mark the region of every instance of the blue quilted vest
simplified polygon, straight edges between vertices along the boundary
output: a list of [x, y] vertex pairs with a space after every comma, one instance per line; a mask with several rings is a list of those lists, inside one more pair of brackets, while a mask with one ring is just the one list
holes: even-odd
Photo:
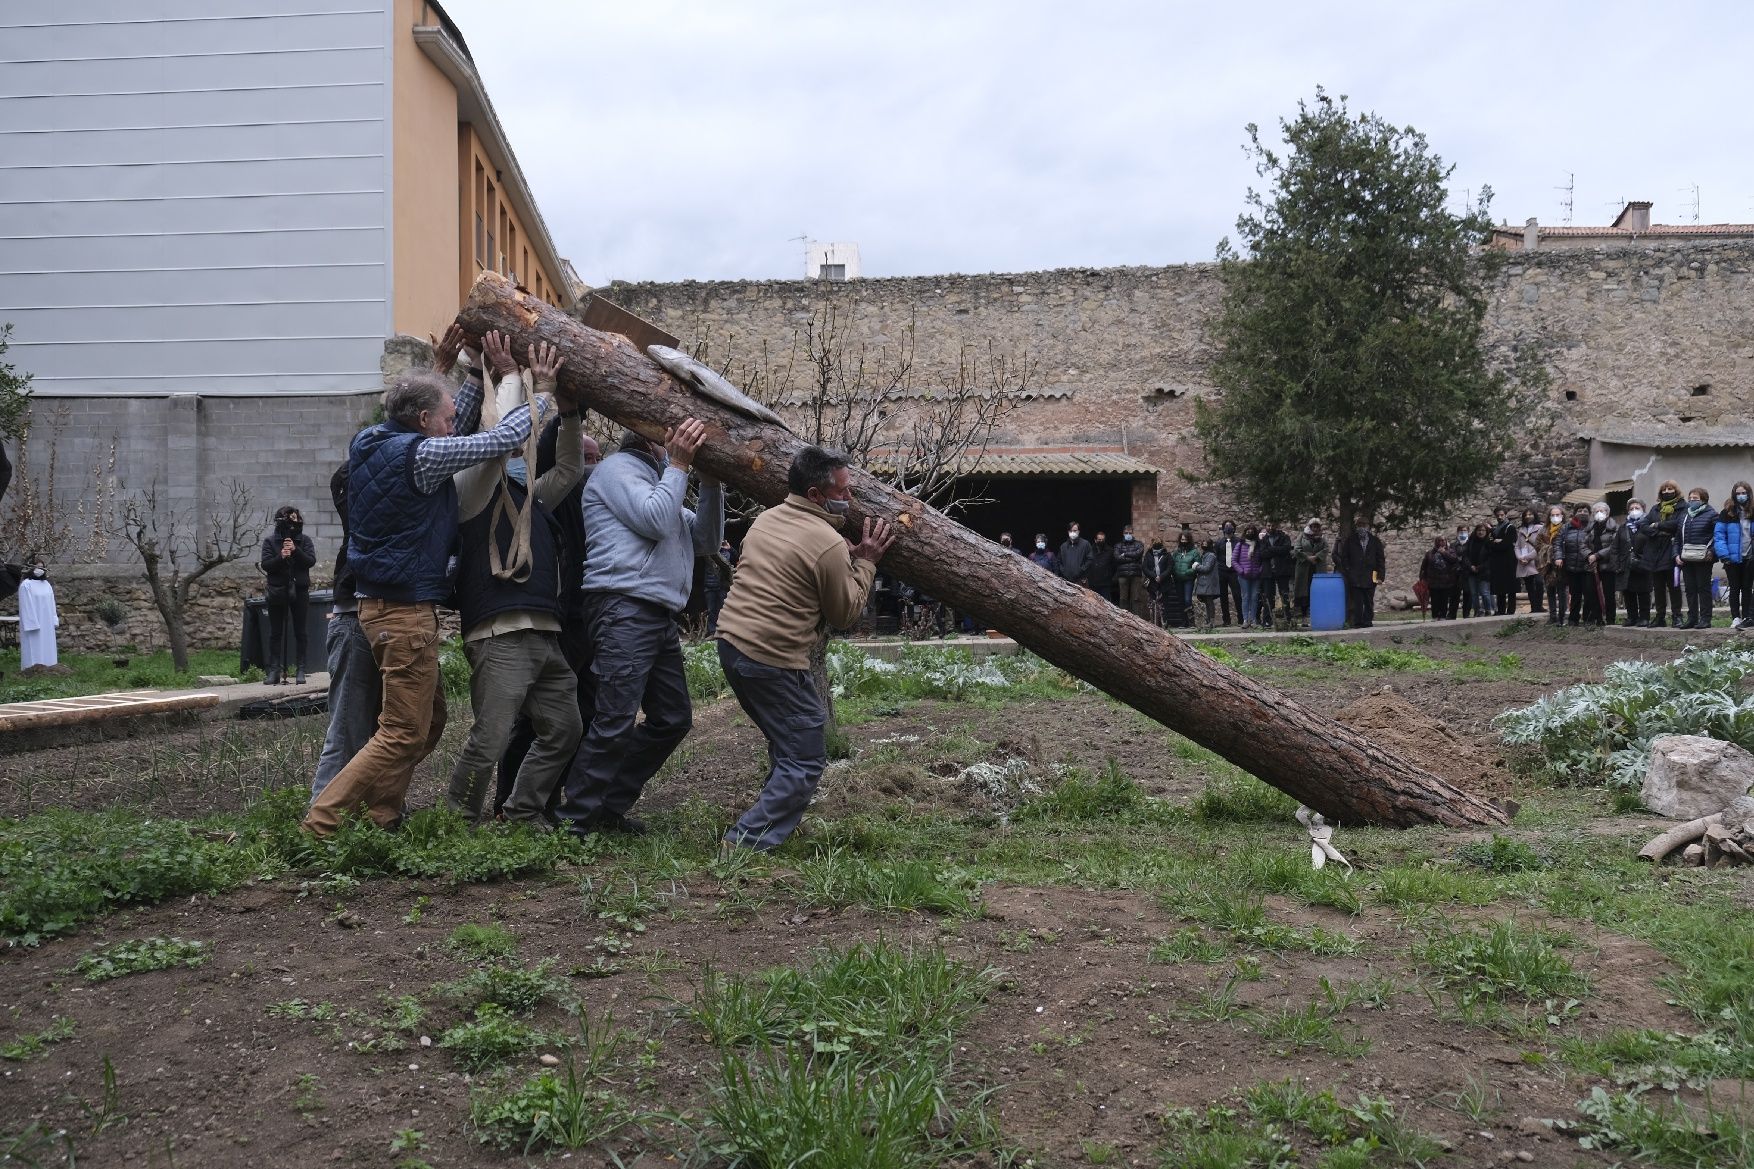
[[349, 522], [347, 557], [358, 595], [402, 602], [441, 602], [451, 594], [446, 566], [456, 543], [458, 507], [456, 488], [448, 478], [434, 494], [423, 493], [414, 485], [415, 450], [427, 437], [393, 419], [360, 431], [350, 445], [348, 478]]

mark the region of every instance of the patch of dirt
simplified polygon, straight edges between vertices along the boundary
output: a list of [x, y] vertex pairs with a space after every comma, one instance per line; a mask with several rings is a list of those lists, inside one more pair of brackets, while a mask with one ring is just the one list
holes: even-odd
[[1506, 795], [1513, 789], [1514, 781], [1498, 753], [1476, 745], [1462, 738], [1440, 721], [1392, 691], [1385, 690], [1353, 702], [1335, 712], [1334, 717], [1372, 740], [1467, 792], [1486, 797]]

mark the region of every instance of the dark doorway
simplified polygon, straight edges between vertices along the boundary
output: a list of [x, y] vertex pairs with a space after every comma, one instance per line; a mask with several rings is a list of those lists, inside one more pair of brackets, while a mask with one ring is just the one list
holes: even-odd
[[1002, 531], [1010, 531], [1018, 547], [1030, 548], [1035, 532], [1045, 532], [1051, 549], [1064, 540], [1069, 522], [1078, 521], [1083, 537], [1092, 538], [1098, 530], [1105, 531], [1111, 542], [1118, 540], [1121, 529], [1132, 520], [1132, 481], [1124, 476], [1037, 476], [979, 478], [958, 483], [952, 498], [987, 501], [967, 505], [950, 513], [961, 523], [994, 541]]

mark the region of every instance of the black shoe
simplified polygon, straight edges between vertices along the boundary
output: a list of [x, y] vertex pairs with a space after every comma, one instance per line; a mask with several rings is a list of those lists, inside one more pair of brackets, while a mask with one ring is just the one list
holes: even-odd
[[598, 812], [579, 823], [575, 829], [576, 833], [582, 835], [601, 834], [635, 836], [643, 836], [648, 834], [648, 827], [643, 821], [618, 813]]
[[1679, 617], [1674, 617], [1671, 628], [1678, 629], [1690, 628], [1690, 622], [1685, 622]]
[[302, 668], [296, 672], [294, 685], [306, 685], [306, 674]]
[[273, 686], [281, 684], [281, 673], [280, 668], [272, 668], [268, 671], [264, 681], [265, 685]]

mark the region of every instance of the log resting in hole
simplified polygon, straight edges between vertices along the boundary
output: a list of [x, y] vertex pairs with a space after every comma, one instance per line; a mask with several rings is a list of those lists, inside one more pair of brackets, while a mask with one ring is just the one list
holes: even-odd
[[[882, 568], [1006, 634], [1031, 651], [1213, 751], [1336, 822], [1407, 826], [1431, 823], [1455, 826], [1504, 824], [1504, 812], [1253, 679], [1225, 667], [1163, 630], [1040, 568], [855, 467], [848, 532], [856, 531], [866, 515], [889, 518], [899, 535]], [[494, 328], [509, 335], [518, 356], [537, 340], [553, 343], [563, 357], [559, 383], [584, 405], [647, 437], [661, 438], [666, 428], [692, 415], [707, 424], [707, 436], [694, 465], [768, 506], [786, 497], [786, 472], [804, 440], [689, 391], [623, 337], [594, 330], [489, 272], [479, 276], [457, 319], [473, 339]]]

